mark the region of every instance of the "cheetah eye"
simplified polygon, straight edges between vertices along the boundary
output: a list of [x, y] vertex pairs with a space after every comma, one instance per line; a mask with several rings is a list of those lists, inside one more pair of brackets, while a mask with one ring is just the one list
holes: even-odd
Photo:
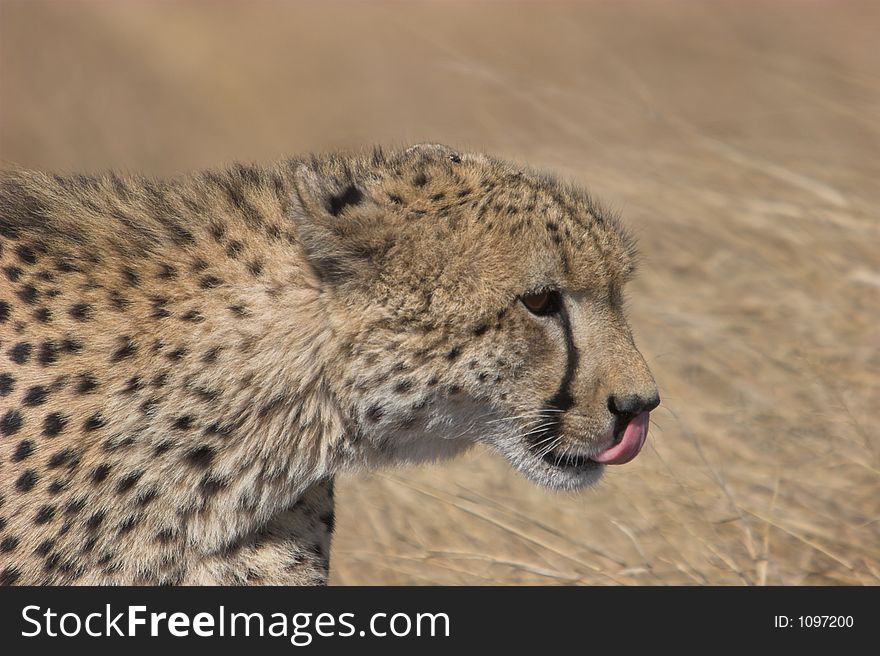
[[559, 292], [555, 291], [545, 291], [538, 293], [525, 295], [521, 297], [522, 304], [533, 314], [540, 316], [544, 316], [557, 313], [561, 307]]

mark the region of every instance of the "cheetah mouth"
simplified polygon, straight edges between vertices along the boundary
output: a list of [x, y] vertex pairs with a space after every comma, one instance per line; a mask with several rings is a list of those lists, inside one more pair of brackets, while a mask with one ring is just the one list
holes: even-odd
[[579, 454], [563, 452], [552, 450], [541, 457], [543, 461], [553, 467], [563, 469], [584, 470], [598, 467], [599, 463], [591, 459], [591, 457]]
[[573, 451], [570, 447], [556, 448], [540, 455], [540, 459], [544, 467], [548, 469], [551, 476], [561, 476], [568, 481], [568, 485], [577, 485], [573, 481], [593, 479], [599, 476], [605, 465], [627, 463], [637, 456], [646, 443], [649, 421], [649, 413], [645, 412], [618, 422], [605, 438], [612, 443], [588, 453]]

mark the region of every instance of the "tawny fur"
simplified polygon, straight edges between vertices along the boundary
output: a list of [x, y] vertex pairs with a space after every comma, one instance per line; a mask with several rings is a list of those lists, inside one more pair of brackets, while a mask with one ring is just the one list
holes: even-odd
[[[0, 180], [0, 582], [35, 584], [319, 584], [326, 581], [333, 519], [332, 479], [336, 472], [449, 457], [478, 441], [493, 445], [523, 473], [549, 488], [576, 489], [597, 479], [602, 466], [569, 460], [608, 446], [614, 419], [606, 406], [610, 393], [656, 394], [653, 381], [633, 342], [622, 311], [622, 286], [633, 270], [633, 244], [615, 221], [575, 188], [487, 156], [424, 144], [405, 151], [292, 159], [267, 168], [244, 166], [161, 181], [112, 174], [92, 177], [6, 170]], [[564, 318], [533, 316], [518, 299], [545, 290], [559, 292]]]

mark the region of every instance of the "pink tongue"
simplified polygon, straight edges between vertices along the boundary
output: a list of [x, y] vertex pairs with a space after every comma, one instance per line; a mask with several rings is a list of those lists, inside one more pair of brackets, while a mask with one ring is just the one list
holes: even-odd
[[650, 412], [643, 412], [630, 420], [625, 429], [620, 442], [606, 450], [596, 454], [591, 457], [593, 461], [605, 464], [623, 464], [629, 462], [640, 452], [647, 438], [649, 418]]

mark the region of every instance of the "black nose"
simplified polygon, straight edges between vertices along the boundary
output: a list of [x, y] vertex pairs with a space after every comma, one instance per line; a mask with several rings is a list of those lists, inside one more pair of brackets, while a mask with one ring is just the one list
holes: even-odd
[[616, 395], [611, 395], [608, 400], [608, 407], [611, 413], [617, 416], [626, 417], [630, 417], [635, 416], [643, 412], [650, 411], [656, 408], [660, 403], [659, 395], [655, 392], [652, 396], [643, 396], [638, 394]]

